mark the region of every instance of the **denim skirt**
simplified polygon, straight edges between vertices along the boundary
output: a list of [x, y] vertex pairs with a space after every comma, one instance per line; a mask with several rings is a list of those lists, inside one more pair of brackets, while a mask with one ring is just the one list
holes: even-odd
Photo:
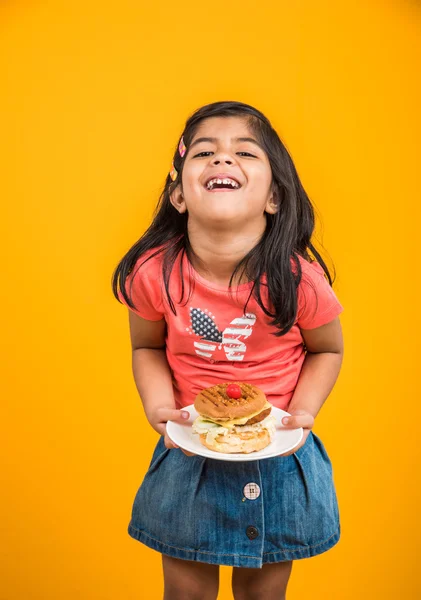
[[134, 500], [128, 531], [130, 536], [160, 553], [181, 559], [235, 567], [260, 568], [265, 564], [307, 558], [323, 553], [335, 545], [340, 537], [339, 511], [333, 479], [331, 462], [321, 439], [311, 430], [305, 444], [290, 456], [281, 456], [260, 460], [241, 462], [222, 461], [198, 456], [187, 456], [179, 449], [167, 449], [161, 436], [154, 450], [150, 464]]

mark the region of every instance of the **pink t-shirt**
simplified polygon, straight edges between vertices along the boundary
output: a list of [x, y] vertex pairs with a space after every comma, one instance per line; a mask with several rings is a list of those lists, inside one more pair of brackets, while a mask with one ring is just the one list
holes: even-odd
[[[185, 255], [183, 259], [178, 255], [170, 279], [170, 294], [178, 315], [173, 313], [168, 303], [162, 277], [162, 253], [150, 259], [138, 269], [138, 265], [156, 250], [146, 252], [139, 260], [126, 280], [126, 290], [131, 297], [137, 308], [134, 312], [143, 318], [152, 321], [165, 319], [167, 324], [166, 347], [166, 356], [172, 372], [175, 401], [178, 409], [193, 403], [196, 396], [201, 389], [226, 381], [244, 381], [255, 385], [264, 391], [270, 403], [279, 408], [286, 410], [295, 389], [305, 355], [300, 329], [312, 329], [328, 323], [340, 314], [343, 308], [329, 284], [319, 263], [315, 262], [310, 263], [300, 257], [302, 279], [298, 288], [298, 308], [296, 322], [288, 333], [280, 337], [274, 337], [271, 333], [276, 330], [253, 296], [249, 300], [246, 314], [243, 309], [253, 282], [243, 284], [230, 292], [227, 287], [206, 280], [195, 271]], [[179, 274], [180, 259], [183, 263], [185, 293], [182, 305], [178, 304], [181, 294], [181, 282]], [[263, 305], [268, 306], [266, 286], [261, 286]], [[189, 277], [193, 277], [192, 294], [186, 304], [190, 289]], [[127, 305], [120, 291], [119, 298]]]

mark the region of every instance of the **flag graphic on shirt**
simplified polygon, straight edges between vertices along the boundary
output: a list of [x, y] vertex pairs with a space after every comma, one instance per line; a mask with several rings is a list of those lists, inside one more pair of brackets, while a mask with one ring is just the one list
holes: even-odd
[[195, 353], [206, 358], [211, 358], [216, 348], [220, 349], [223, 347], [228, 360], [237, 361], [243, 360], [247, 347], [244, 341], [252, 334], [254, 325], [256, 321], [256, 316], [252, 313], [245, 313], [240, 317], [233, 319], [229, 325], [222, 331], [217, 326], [214, 315], [209, 311], [191, 307], [190, 309], [191, 331], [189, 327], [187, 330], [191, 335], [193, 333], [200, 337], [202, 341], [194, 341]]

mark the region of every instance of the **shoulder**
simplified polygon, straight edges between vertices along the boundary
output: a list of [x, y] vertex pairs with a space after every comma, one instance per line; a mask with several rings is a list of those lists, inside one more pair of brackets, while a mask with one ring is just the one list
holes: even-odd
[[130, 273], [131, 278], [145, 277], [155, 279], [159, 278], [159, 275], [162, 270], [164, 255], [164, 248], [162, 247], [153, 248], [143, 253], [136, 261]]
[[[157, 320], [161, 319], [165, 311], [162, 302], [161, 283], [162, 253], [155, 254], [159, 249], [155, 248], [143, 253], [136, 261], [126, 279], [124, 283], [125, 298], [120, 288], [118, 296], [121, 301], [124, 304], [139, 316], [146, 320]], [[130, 306], [127, 299], [130, 299], [134, 306]]]
[[[300, 285], [307, 282], [308, 283], [324, 281], [328, 283], [327, 277], [323, 268], [317, 260], [310, 261], [306, 259], [300, 255], [297, 255], [298, 260], [301, 270], [301, 280]], [[297, 268], [296, 261], [291, 258], [292, 271], [295, 275], [297, 272]]]
[[342, 312], [343, 308], [330, 284], [323, 268], [316, 260], [311, 262], [300, 256], [299, 259], [302, 275], [297, 291], [298, 308], [297, 312], [298, 324], [300, 328], [307, 329], [315, 328], [327, 323], [335, 318]]

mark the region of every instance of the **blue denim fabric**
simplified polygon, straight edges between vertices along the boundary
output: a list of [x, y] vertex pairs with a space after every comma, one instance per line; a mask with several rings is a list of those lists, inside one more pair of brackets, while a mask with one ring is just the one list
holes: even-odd
[[[156, 446], [148, 469], [135, 498], [128, 530], [129, 536], [162, 553], [176, 558], [237, 567], [261, 568], [263, 564], [307, 558], [323, 553], [336, 544], [340, 537], [339, 513], [330, 460], [320, 438], [311, 431], [304, 445], [293, 455], [246, 462], [227, 462], [198, 456], [188, 457], [179, 449], [167, 449], [161, 436]], [[257, 483], [262, 493], [255, 499], [244, 498], [244, 487], [249, 483]]]

